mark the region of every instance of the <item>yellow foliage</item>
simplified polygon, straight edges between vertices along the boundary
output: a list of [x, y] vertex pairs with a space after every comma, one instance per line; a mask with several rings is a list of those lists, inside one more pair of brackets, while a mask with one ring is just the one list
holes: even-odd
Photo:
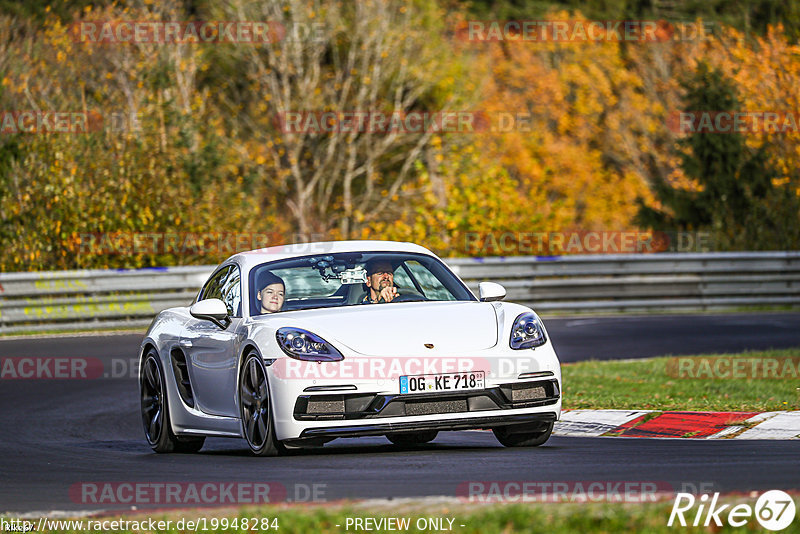
[[[680, 77], [704, 60], [735, 81], [744, 111], [800, 115], [800, 49], [777, 26], [758, 38], [727, 28], [705, 41], [647, 43], [625, 46], [613, 41], [567, 43], [547, 42], [469, 43], [445, 40], [446, 28], [423, 38], [449, 59], [417, 104], [480, 112], [494, 129], [471, 133], [431, 135], [401, 188], [392, 188], [392, 170], [376, 169], [368, 178], [378, 200], [392, 200], [377, 217], [365, 206], [347, 206], [341, 186], [309, 193], [314, 202], [328, 202], [327, 211], [310, 208], [308, 213], [327, 213], [333, 222], [349, 216], [351, 227], [345, 231], [326, 220], [312, 222], [331, 236], [419, 241], [445, 255], [476, 254], [469, 237], [478, 234], [514, 234], [568, 230], [632, 230], [637, 198], [657, 207], [648, 183], [655, 171], [672, 184], [688, 190], [700, 190], [682, 171], [675, 142], [680, 136], [669, 129], [669, 115], [681, 109]], [[283, 97], [278, 90], [243, 75], [244, 91], [255, 95], [252, 105], [229, 99], [213, 81], [218, 59], [203, 46], [166, 46], [150, 43], [109, 46], [74, 41], [67, 26], [51, 14], [40, 28], [8, 42], [0, 92], [0, 109], [93, 112], [102, 118], [100, 126], [88, 134], [20, 135], [1, 139], [17, 153], [0, 168], [0, 269], [23, 270], [209, 263], [222, 258], [168, 255], [110, 255], [88, 249], [81, 236], [119, 232], [205, 232], [209, 230], [289, 236], [298, 230], [292, 188], [293, 168], [314, 165], [314, 153], [294, 149], [293, 137], [276, 131], [271, 123]], [[748, 135], [749, 147], [765, 147], [780, 177], [773, 184], [800, 195], [800, 130]], [[87, 6], [74, 12], [75, 20], [178, 20], [184, 15], [150, 2], [150, 7]], [[330, 94], [347, 90], [329, 67], [320, 69], [320, 83], [305, 94], [308, 109], [330, 108]], [[375, 71], [356, 65], [347, 71], [367, 90], [386, 91]], [[419, 77], [432, 76], [419, 58], [399, 57], [396, 63]], [[581, 16], [554, 11], [550, 20], [573, 20]], [[305, 6], [307, 19], [325, 20], [326, 11], [315, 12]], [[10, 36], [14, 21], [2, 19], [0, 33]], [[498, 132], [499, 124], [511, 118], [514, 126]], [[387, 60], [393, 56], [382, 50], [374, 55]], [[414, 27], [414, 33], [435, 31]]]

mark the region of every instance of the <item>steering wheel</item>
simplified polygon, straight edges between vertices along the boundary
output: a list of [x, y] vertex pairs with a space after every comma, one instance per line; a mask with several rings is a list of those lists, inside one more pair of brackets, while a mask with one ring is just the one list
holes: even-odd
[[391, 302], [412, 302], [427, 301], [428, 299], [421, 295], [414, 293], [404, 293], [406, 294], [401, 294], [394, 298]]

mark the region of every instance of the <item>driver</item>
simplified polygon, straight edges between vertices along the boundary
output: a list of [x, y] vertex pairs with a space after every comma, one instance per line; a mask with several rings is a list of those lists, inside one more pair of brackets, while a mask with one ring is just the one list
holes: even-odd
[[390, 302], [398, 296], [397, 287], [394, 286], [394, 270], [390, 262], [385, 260], [372, 260], [366, 263], [367, 276], [366, 283], [368, 290], [367, 294], [362, 301], [362, 304], [386, 302]]
[[256, 293], [256, 297], [260, 304], [260, 313], [263, 314], [276, 312], [281, 310], [283, 306], [285, 298], [285, 285], [283, 280], [269, 271], [264, 271], [257, 276], [256, 288], [262, 288]]

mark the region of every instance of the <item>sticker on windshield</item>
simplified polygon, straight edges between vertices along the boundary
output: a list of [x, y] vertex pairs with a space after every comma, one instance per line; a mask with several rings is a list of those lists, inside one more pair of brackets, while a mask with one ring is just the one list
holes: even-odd
[[365, 269], [361, 268], [356, 268], [352, 269], [347, 269], [341, 273], [341, 284], [352, 284], [365, 283], [367, 279], [367, 274]]

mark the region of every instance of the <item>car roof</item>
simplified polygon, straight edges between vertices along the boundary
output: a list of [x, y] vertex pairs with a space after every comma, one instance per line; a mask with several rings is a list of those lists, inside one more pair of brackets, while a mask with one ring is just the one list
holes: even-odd
[[244, 272], [248, 272], [252, 267], [268, 262], [285, 259], [320, 254], [327, 254], [349, 252], [397, 252], [420, 253], [436, 257], [430, 250], [414, 243], [378, 240], [349, 240], [345, 241], [333, 241], [287, 244], [238, 253], [222, 263], [236, 262]]

